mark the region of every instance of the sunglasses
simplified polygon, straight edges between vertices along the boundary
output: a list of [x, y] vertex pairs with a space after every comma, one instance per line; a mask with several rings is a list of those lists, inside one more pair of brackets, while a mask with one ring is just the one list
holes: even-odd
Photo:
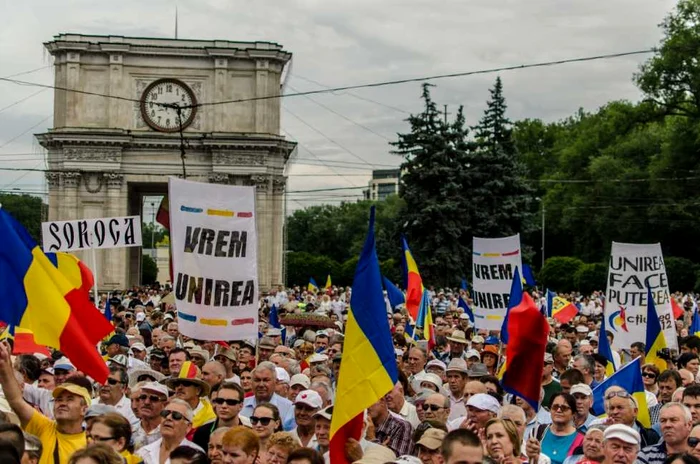
[[252, 425], [257, 425], [258, 421], [262, 426], [268, 426], [273, 419], [274, 418], [266, 417], [262, 417], [250, 416], [250, 421]]
[[614, 391], [616, 392], [611, 392], [604, 396], [607, 401], [616, 397], [625, 398], [631, 398], [631, 396], [628, 392], [624, 391]]
[[242, 402], [239, 400], [232, 399], [216, 398], [214, 401], [215, 404], [220, 405], [227, 404], [225, 405], [232, 406], [236, 406]]
[[690, 437], [687, 439], [687, 443], [689, 447], [694, 448], [699, 444], [700, 444], [700, 438], [694, 437]]
[[567, 405], [563, 405], [560, 404], [556, 405], [552, 405], [551, 408], [552, 411], [563, 412], [565, 412], [571, 410], [571, 408]]
[[172, 416], [172, 419], [176, 421], [187, 420], [183, 414], [177, 411], [173, 411], [165, 409], [161, 411], [160, 415], [163, 419], [167, 419], [170, 416]]
[[90, 435], [89, 438], [94, 441], [97, 442], [105, 442], [107, 441], [116, 439], [117, 438], [113, 436], [107, 437], [100, 437], [92, 435]]
[[432, 412], [436, 412], [442, 409], [446, 409], [445, 408], [438, 405], [432, 404], [425, 404], [425, 402], [422, 406], [423, 411], [426, 411], [431, 410]]
[[646, 372], [642, 373], [642, 376], [646, 378], [656, 379], [657, 377], [655, 373], [651, 372]]
[[123, 383], [118, 380], [111, 378], [107, 378], [107, 384], [113, 386]]
[[144, 401], [147, 399], [148, 399], [152, 402], [160, 402], [161, 400], [161, 398], [155, 395], [147, 395], [143, 394], [145, 395], [140, 395], [137, 400]]

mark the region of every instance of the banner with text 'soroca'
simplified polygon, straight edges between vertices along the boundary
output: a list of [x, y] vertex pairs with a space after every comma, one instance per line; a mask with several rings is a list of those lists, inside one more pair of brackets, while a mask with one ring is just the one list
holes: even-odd
[[181, 333], [192, 338], [210, 340], [257, 339], [258, 325], [257, 239], [255, 219], [255, 188], [202, 183], [170, 178], [169, 183], [169, 203], [175, 299]]
[[472, 269], [473, 289], [472, 296], [476, 329], [500, 330], [506, 312], [513, 275], [516, 268], [522, 269], [520, 242], [519, 234], [509, 237], [492, 239], [473, 237], [473, 264]]
[[651, 288], [660, 322], [668, 348], [677, 348], [677, 343], [673, 313], [670, 301], [669, 287], [660, 244], [631, 244], [612, 242], [604, 316], [606, 320], [606, 327], [613, 335], [613, 347], [620, 349], [624, 348], [629, 349], [633, 342], [646, 342], [647, 286]]
[[142, 245], [141, 219], [139, 216], [119, 217], [42, 222], [42, 243], [44, 252], [61, 252], [74, 251], [94, 248], [99, 249], [140, 246]]

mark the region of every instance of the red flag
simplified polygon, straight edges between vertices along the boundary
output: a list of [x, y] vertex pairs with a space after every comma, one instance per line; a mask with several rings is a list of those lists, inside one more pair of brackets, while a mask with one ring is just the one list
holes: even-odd
[[684, 312], [683, 308], [678, 304], [674, 298], [671, 298], [671, 304], [673, 312], [674, 318], [675, 319], [677, 320], [683, 316]]
[[525, 399], [536, 411], [538, 408], [542, 375], [544, 366], [543, 361], [549, 333], [549, 326], [545, 318], [539, 310], [529, 294], [523, 293], [522, 299], [519, 305], [511, 308], [508, 315], [508, 332], [509, 340], [506, 350], [506, 369], [502, 381], [503, 388], [508, 392]]

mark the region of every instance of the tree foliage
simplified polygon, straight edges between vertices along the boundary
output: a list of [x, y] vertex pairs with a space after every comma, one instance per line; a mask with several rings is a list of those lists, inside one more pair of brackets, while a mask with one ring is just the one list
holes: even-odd
[[43, 204], [41, 198], [34, 196], [24, 194], [20, 195], [12, 194], [0, 194], [0, 205], [25, 227], [31, 236], [41, 245], [41, 234], [42, 212], [47, 205]]
[[[167, 230], [158, 224], [148, 223], [142, 223], [142, 241], [144, 249], [150, 249], [153, 242], [154, 247], [161, 243], [169, 243], [169, 235]], [[166, 237], [168, 237], [168, 240], [166, 242]]]
[[538, 274], [538, 281], [543, 287], [548, 288], [553, 291], [561, 292], [570, 291], [576, 288], [574, 276], [585, 263], [578, 258], [561, 256], [547, 259], [543, 267]]
[[573, 277], [574, 285], [570, 290], [576, 290], [585, 295], [588, 295], [595, 291], [605, 291], [607, 284], [608, 268], [608, 264], [604, 263], [587, 263], [580, 266]]
[[144, 253], [142, 256], [142, 270], [141, 268], [142, 284], [145, 285], [150, 285], [156, 282], [158, 274], [158, 269], [156, 261], [149, 255]]

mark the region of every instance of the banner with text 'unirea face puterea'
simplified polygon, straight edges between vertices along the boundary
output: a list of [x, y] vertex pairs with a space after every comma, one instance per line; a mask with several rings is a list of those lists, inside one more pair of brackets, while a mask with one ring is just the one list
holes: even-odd
[[633, 342], [646, 342], [647, 286], [651, 289], [662, 330], [669, 348], [677, 348], [675, 325], [670, 299], [669, 286], [662, 252], [660, 244], [630, 244], [613, 242], [610, 259], [604, 316], [606, 320], [606, 329], [613, 334], [613, 347], [619, 349], [629, 349]]
[[522, 265], [519, 234], [513, 236], [501, 238], [473, 238], [473, 264], [472, 268], [473, 288], [472, 297], [476, 329], [500, 330], [505, 316], [514, 272], [516, 268], [522, 269]]
[[169, 184], [170, 233], [172, 250], [175, 301], [178, 314], [180, 333], [193, 338], [208, 340], [257, 339], [258, 317], [257, 244], [255, 206], [255, 188], [193, 182], [170, 177]]

